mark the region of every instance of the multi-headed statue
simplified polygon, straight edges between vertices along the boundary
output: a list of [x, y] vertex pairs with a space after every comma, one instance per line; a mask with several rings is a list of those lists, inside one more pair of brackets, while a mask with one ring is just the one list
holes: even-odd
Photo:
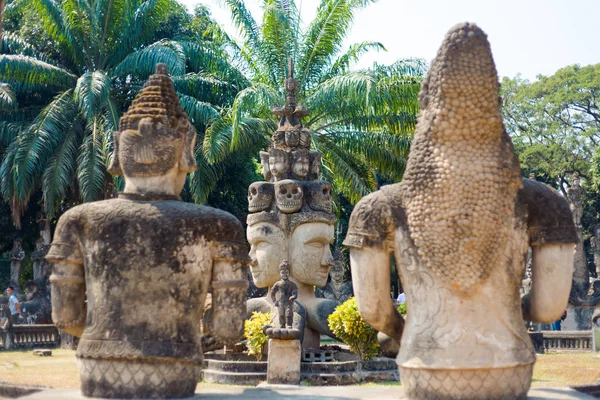
[[[247, 238], [251, 245], [251, 271], [256, 287], [270, 287], [279, 280], [279, 267], [283, 260], [288, 260], [290, 265], [290, 278], [298, 287], [298, 297], [294, 307], [293, 328], [300, 330], [304, 348], [319, 348], [319, 334], [333, 335], [328, 326], [327, 317], [338, 305], [333, 301], [315, 298], [314, 288], [326, 285], [329, 270], [333, 263], [330, 245], [334, 237], [335, 217], [332, 213], [331, 183], [318, 180], [321, 158], [320, 153], [310, 151], [311, 137], [310, 132], [302, 126], [301, 118], [308, 115], [308, 111], [296, 103], [295, 93], [298, 82], [293, 78], [293, 67], [290, 60], [289, 72], [291, 76], [285, 80], [287, 99], [285, 106], [272, 109], [281, 119], [273, 138], [272, 146], [269, 151], [260, 153], [263, 169], [263, 175], [269, 182], [256, 182], [250, 185], [248, 192], [249, 208]], [[271, 296], [248, 300], [248, 317], [254, 311], [270, 312], [273, 305]]]
[[200, 328], [207, 291], [212, 291], [212, 332], [222, 343], [234, 343], [242, 337], [247, 285], [247, 248], [241, 223], [230, 214], [213, 208], [182, 202], [179, 196], [188, 173], [196, 169], [194, 150], [196, 132], [184, 113], [164, 64], [158, 64], [155, 75], [151, 76], [120, 121], [120, 132], [115, 134], [115, 150], [109, 172], [125, 177], [124, 191], [115, 199], [83, 204], [68, 211], [60, 218], [47, 259], [55, 263], [51, 279], [54, 322], [61, 330], [81, 338], [76, 352], [79, 360], [82, 391], [85, 396], [115, 398], [172, 398], [193, 396], [200, 375], [203, 358], [200, 337]]
[[[353, 211], [345, 243], [349, 248], [354, 288], [359, 310], [368, 324], [401, 342], [397, 360], [404, 389], [409, 399], [523, 399], [530, 387], [535, 354], [523, 319], [548, 323], [560, 318], [567, 304], [573, 267], [574, 246], [577, 236], [568, 203], [557, 193], [542, 183], [521, 179], [518, 159], [501, 120], [498, 78], [486, 34], [474, 24], [466, 23], [454, 26], [446, 36], [422, 86], [419, 98], [421, 109], [403, 181], [383, 188], [361, 200]], [[394, 254], [409, 310], [406, 322], [395, 309], [389, 296], [390, 278], [390, 253]], [[521, 301], [519, 290], [525, 267], [524, 262], [529, 245], [532, 249], [533, 287]]]

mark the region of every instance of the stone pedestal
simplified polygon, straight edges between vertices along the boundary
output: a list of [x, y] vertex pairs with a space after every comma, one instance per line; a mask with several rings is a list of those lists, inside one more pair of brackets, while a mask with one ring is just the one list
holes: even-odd
[[290, 384], [297, 385], [300, 380], [301, 352], [301, 345], [299, 340], [291, 340], [269, 339], [269, 343], [267, 380], [269, 384]]

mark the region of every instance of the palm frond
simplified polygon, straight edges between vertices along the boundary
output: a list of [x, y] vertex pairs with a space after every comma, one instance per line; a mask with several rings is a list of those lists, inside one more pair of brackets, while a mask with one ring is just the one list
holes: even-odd
[[43, 89], [48, 87], [57, 88], [67, 88], [73, 86], [77, 77], [68, 71], [64, 69], [28, 56], [20, 55], [0, 55], [0, 78], [2, 82], [9, 83], [17, 92]]
[[197, 203], [202, 204], [206, 203], [207, 198], [214, 189], [219, 179], [218, 170], [216, 166], [210, 164], [204, 155], [200, 146], [197, 147], [196, 154], [196, 161], [198, 169], [189, 176], [188, 181], [188, 187], [193, 199]]
[[183, 48], [191, 71], [205, 75], [209, 74], [234, 86], [239, 90], [251, 84], [241, 71], [228, 62], [226, 54], [214, 44], [197, 42], [180, 42]]
[[233, 104], [232, 115], [231, 146], [232, 150], [239, 148], [240, 144], [243, 140], [242, 135], [242, 131], [240, 127], [245, 115], [249, 114], [258, 117], [269, 117], [271, 114], [270, 105], [283, 104], [283, 99], [281, 95], [277, 90], [270, 86], [258, 83], [239, 92]]
[[260, 30], [258, 25], [247, 8], [246, 8], [244, 0], [223, 0], [224, 4], [227, 6], [232, 17], [232, 21], [239, 31], [250, 49], [257, 52], [256, 56], [261, 47]]
[[194, 97], [199, 100], [213, 104], [217, 104], [223, 106], [228, 106], [232, 104], [238, 90], [235, 86], [228, 82], [217, 78], [213, 76], [200, 73], [190, 73], [183, 76], [176, 76], [172, 77], [175, 89], [178, 93]]
[[81, 197], [84, 202], [94, 201], [100, 199], [106, 176], [106, 166], [105, 162], [106, 158], [105, 149], [103, 145], [103, 135], [101, 123], [97, 117], [87, 121], [86, 132], [86, 136], [79, 150], [79, 155], [77, 159], [77, 179], [80, 191]]
[[380, 42], [365, 41], [363, 42], [354, 44], [350, 46], [346, 53], [345, 53], [336, 60], [328, 71], [324, 74], [323, 78], [328, 79], [335, 76], [347, 73], [352, 65], [359, 61], [360, 57], [371, 50], [381, 51], [380, 50], [386, 51], [385, 47]]
[[144, 80], [153, 73], [157, 63], [166, 63], [170, 75], [178, 76], [185, 74], [186, 55], [182, 44], [178, 42], [169, 40], [161, 40], [126, 56], [122, 61], [109, 71], [111, 75], [118, 76], [134, 75]]
[[44, 210], [51, 219], [58, 211], [61, 203], [67, 193], [67, 191], [72, 182], [77, 162], [77, 153], [81, 139], [81, 135], [84, 130], [85, 122], [80, 116], [73, 120], [69, 131], [65, 133], [65, 138], [49, 162], [43, 173], [42, 182], [42, 187], [44, 206]]
[[36, 50], [32, 45], [28, 43], [22, 38], [16, 34], [12, 32], [3, 32], [2, 35], [0, 45], [0, 53], [2, 54], [23, 55], [33, 57], [44, 62], [48, 62], [48, 57]]
[[101, 113], [103, 108], [108, 102], [110, 98], [110, 93], [111, 83], [109, 78], [101, 69], [93, 72], [87, 72], [78, 79], [74, 92], [74, 98], [83, 114], [87, 119], [91, 119]]
[[15, 94], [12, 88], [9, 84], [4, 83], [0, 83], [0, 109], [7, 110], [11, 110], [17, 108], [17, 102]]
[[219, 118], [219, 112], [212, 104], [200, 101], [190, 96], [178, 94], [182, 106], [190, 120], [195, 126], [208, 126]]

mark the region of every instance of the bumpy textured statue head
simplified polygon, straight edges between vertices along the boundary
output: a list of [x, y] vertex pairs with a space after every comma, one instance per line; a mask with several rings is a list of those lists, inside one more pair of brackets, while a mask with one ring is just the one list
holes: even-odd
[[150, 77], [136, 97], [128, 111], [120, 119], [120, 132], [115, 134], [115, 149], [109, 172], [114, 175], [125, 175], [125, 177], [135, 178], [164, 176], [170, 171], [174, 169], [184, 173], [193, 172], [197, 168], [194, 156], [194, 148], [196, 136], [195, 130], [189, 121], [178, 99], [172, 82], [168, 75], [166, 64], [157, 64], [156, 73]]
[[419, 99], [422, 108], [419, 114], [417, 127], [402, 184], [402, 197], [407, 210], [408, 224], [420, 258], [439, 276], [461, 292], [466, 292], [488, 277], [513, 229], [505, 215], [513, 215], [516, 195], [522, 185], [518, 160], [503, 125], [500, 112], [499, 85], [490, 47], [484, 32], [473, 24], [460, 24], [448, 32], [423, 84]]

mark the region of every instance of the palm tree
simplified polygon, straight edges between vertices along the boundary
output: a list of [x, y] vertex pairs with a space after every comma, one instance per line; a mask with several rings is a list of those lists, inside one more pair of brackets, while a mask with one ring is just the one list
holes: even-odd
[[323, 154], [323, 177], [331, 181], [337, 190], [353, 202], [375, 189], [377, 184], [377, 173], [396, 181], [402, 176], [418, 109], [417, 97], [425, 67], [424, 62], [419, 60], [401, 60], [390, 66], [374, 65], [372, 69], [351, 71], [351, 66], [368, 50], [384, 50], [384, 46], [377, 42], [364, 42], [351, 45], [345, 53], [341, 53], [343, 42], [350, 29], [355, 12], [375, 0], [322, 0], [315, 18], [304, 30], [301, 26], [300, 15], [294, 0], [263, 0], [262, 7], [264, 13], [261, 26], [255, 21], [242, 0], [225, 0], [235, 25], [241, 31], [242, 43], [231, 42], [231, 53], [236, 64], [249, 78], [251, 85], [238, 93], [229, 112], [224, 113], [208, 128], [203, 145], [204, 154], [211, 161], [219, 161], [242, 149], [262, 147], [273, 131], [275, 116], [271, 115], [270, 107], [284, 104], [283, 81], [288, 73], [288, 58], [292, 58], [295, 65], [299, 99], [312, 112], [303, 124], [313, 132], [312, 147]]
[[[182, 7], [174, 0], [29, 0], [20, 2], [20, 7], [34, 7], [41, 24], [60, 51], [60, 60], [44, 55], [23, 37], [6, 31], [2, 38], [0, 61], [0, 147], [6, 146], [0, 171], [0, 192], [10, 203], [16, 226], [33, 193], [41, 187], [45, 212], [51, 217], [59, 210], [62, 199], [69, 195], [83, 201], [96, 200], [110, 195], [116, 182], [107, 175], [106, 168], [112, 149], [112, 132], [117, 129], [121, 110], [125, 109], [159, 61], [167, 64], [184, 108], [199, 132], [199, 141], [203, 140], [204, 128], [220, 118], [221, 108], [230, 106], [238, 90], [249, 85], [245, 77], [225, 61], [225, 54], [216, 42], [162, 39], [154, 42], [153, 34], [162, 16], [174, 7]], [[189, 180], [188, 190], [197, 201], [204, 201], [215, 184], [218, 168], [209, 164], [202, 153], [197, 151], [199, 170]], [[25, 107], [17, 108], [16, 103], [20, 97]], [[49, 99], [39, 104], [40, 99]]]

